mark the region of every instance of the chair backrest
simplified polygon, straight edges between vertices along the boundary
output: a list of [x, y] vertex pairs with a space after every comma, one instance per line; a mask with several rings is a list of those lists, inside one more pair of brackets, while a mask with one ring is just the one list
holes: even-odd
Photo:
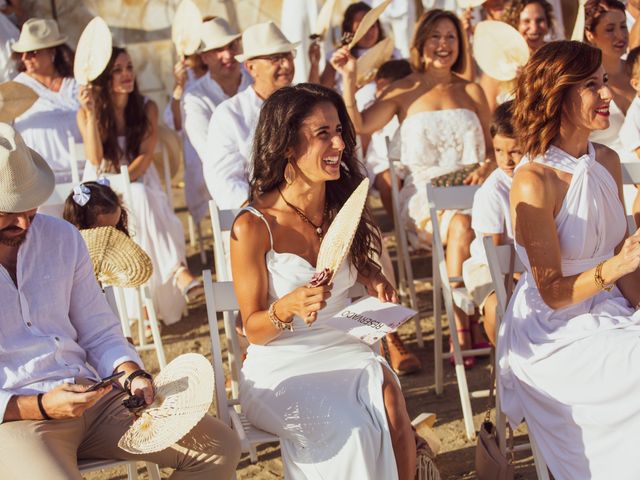
[[172, 180], [171, 173], [169, 154], [168, 149], [159, 141], [157, 141], [155, 150], [154, 155], [158, 155], [162, 161], [162, 171], [158, 173], [162, 176], [164, 185], [165, 192], [167, 196], [170, 206], [173, 210], [174, 205], [172, 196], [171, 181]]
[[475, 193], [479, 188], [479, 185], [450, 186], [451, 187], [436, 187], [428, 183], [427, 186], [427, 196], [429, 203], [429, 208], [435, 208], [436, 210], [449, 209], [468, 209], [472, 207]]
[[209, 200], [209, 207], [212, 225], [214, 250], [214, 262], [217, 281], [226, 280], [231, 280], [231, 272], [229, 268], [230, 262], [229, 263], [230, 253], [228, 250], [230, 233], [235, 218], [241, 209], [220, 210], [214, 200]]
[[68, 147], [70, 155], [70, 165], [72, 177], [72, 182], [76, 184], [80, 183], [79, 164], [84, 162], [86, 159], [84, 148], [84, 144], [76, 141], [73, 134], [70, 130], [67, 134], [68, 142]]
[[621, 165], [622, 176], [622, 180], [623, 184], [640, 184], [640, 162], [622, 162]]
[[59, 183], [61, 184], [56, 184], [52, 193], [48, 199], [40, 206], [57, 206], [64, 205], [66, 199], [73, 190], [73, 189], [76, 184], [72, 183]]
[[506, 311], [507, 306], [510, 299], [510, 291], [512, 290], [507, 288], [508, 282], [513, 282], [513, 277], [514, 273], [522, 273], [525, 269], [524, 265], [519, 258], [516, 253], [513, 245], [502, 245], [496, 246], [490, 236], [483, 237], [483, 243], [492, 280], [495, 289], [498, 305], [498, 318], [501, 319]]

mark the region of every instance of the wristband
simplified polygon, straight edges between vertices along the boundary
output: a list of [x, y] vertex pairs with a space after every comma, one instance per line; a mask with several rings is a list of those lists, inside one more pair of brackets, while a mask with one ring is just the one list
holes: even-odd
[[128, 376], [124, 382], [124, 389], [129, 395], [133, 395], [133, 394], [130, 389], [131, 384], [133, 380], [139, 376], [142, 376], [147, 379], [152, 380], [152, 375], [147, 372], [141, 369], [140, 369], [133, 372]]
[[49, 416], [44, 408], [42, 399], [44, 395], [44, 393], [39, 393], [37, 396], [37, 404], [40, 412], [44, 420], [51, 420], [53, 419]]

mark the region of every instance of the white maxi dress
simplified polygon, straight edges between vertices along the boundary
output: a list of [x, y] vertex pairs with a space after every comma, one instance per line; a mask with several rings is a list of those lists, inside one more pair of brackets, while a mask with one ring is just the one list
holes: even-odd
[[[294, 332], [285, 331], [268, 345], [250, 345], [242, 368], [240, 394], [243, 410], [253, 425], [280, 436], [285, 480], [335, 480], [398, 480], [396, 464], [382, 396], [383, 368], [389, 368], [385, 360], [370, 347], [350, 335], [325, 326], [324, 322], [349, 304], [348, 291], [356, 280], [356, 272], [346, 261], [334, 277], [332, 295], [312, 326], [307, 326], [301, 318], [293, 317]], [[272, 248], [266, 255], [269, 283], [269, 303], [308, 283], [316, 269], [304, 259], [294, 254], [277, 252]], [[249, 209], [256, 215], [266, 221], [257, 210]]]
[[[527, 269], [518, 283], [499, 332], [498, 353], [501, 370], [499, 388], [503, 409], [514, 426], [524, 418], [556, 480], [636, 480], [640, 478], [640, 458], [636, 441], [640, 427], [640, 316], [615, 286], [611, 292], [603, 291], [580, 303], [554, 310], [544, 303], [532, 277], [526, 251], [516, 241], [515, 248]], [[614, 249], [624, 236], [627, 226], [616, 183], [606, 169], [596, 161], [594, 147], [589, 143], [589, 152], [578, 159], [553, 146], [534, 161], [573, 175], [561, 208], [555, 218], [561, 253], [563, 275], [571, 276], [592, 268], [613, 255]]]

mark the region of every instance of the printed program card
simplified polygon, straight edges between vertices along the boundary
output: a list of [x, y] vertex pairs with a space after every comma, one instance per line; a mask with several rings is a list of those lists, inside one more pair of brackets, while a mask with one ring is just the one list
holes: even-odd
[[418, 313], [401, 305], [382, 302], [374, 297], [367, 297], [352, 304], [345, 308], [332, 318], [325, 320], [325, 324], [331, 327], [345, 332], [370, 345], [375, 343], [388, 333], [396, 331], [398, 327]]

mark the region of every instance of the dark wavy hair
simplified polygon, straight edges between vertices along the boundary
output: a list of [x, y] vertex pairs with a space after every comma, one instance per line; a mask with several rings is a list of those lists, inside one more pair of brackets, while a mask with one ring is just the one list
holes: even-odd
[[602, 63], [602, 54], [601, 50], [585, 43], [574, 41], [555, 41], [540, 47], [532, 56], [524, 67], [517, 79], [513, 112], [513, 122], [515, 133], [524, 154], [528, 154], [530, 159], [545, 153], [560, 131], [562, 108], [570, 88], [585, 80], [594, 74]]
[[[298, 144], [301, 125], [316, 105], [327, 102], [336, 108], [342, 128], [342, 137], [345, 147], [342, 153], [339, 179], [326, 183], [326, 203], [328, 216], [331, 221], [348, 198], [365, 177], [364, 167], [358, 160], [356, 154], [356, 133], [341, 96], [331, 89], [315, 84], [304, 83], [296, 85], [280, 88], [269, 97], [262, 106], [254, 138], [252, 155], [253, 161], [253, 173], [250, 183], [250, 203], [261, 196], [278, 188], [284, 181], [284, 171], [287, 164], [287, 151]], [[380, 267], [372, 259], [372, 253], [379, 255], [381, 251], [380, 232], [373, 222], [366, 207], [357, 229], [350, 253], [350, 261], [359, 272], [366, 275], [380, 271]]]
[[82, 207], [73, 200], [73, 192], [68, 196], [65, 202], [63, 214], [63, 218], [80, 230], [96, 227], [98, 215], [114, 213], [118, 207], [121, 207], [121, 216], [115, 228], [129, 236], [128, 225], [128, 217], [127, 212], [117, 194], [108, 186], [92, 181], [81, 184], [90, 189], [90, 200]]
[[115, 61], [120, 54], [128, 52], [123, 48], [114, 47], [108, 64], [104, 72], [92, 82], [96, 95], [96, 107], [99, 129], [102, 140], [104, 159], [113, 164], [115, 171], [119, 171], [120, 160], [123, 156], [130, 162], [138, 156], [140, 151], [140, 145], [150, 130], [150, 124], [144, 108], [145, 102], [138, 89], [137, 79], [134, 83], [134, 89], [129, 95], [124, 114], [126, 125], [125, 137], [126, 141], [126, 151], [122, 150], [119, 145], [111, 88], [112, 72]]
[[[359, 1], [348, 6], [345, 10], [341, 27], [342, 33], [355, 33], [353, 26], [354, 21], [357, 14], [362, 12], [366, 13], [373, 9], [368, 4], [362, 1]], [[385, 38], [383, 29], [378, 19], [376, 23], [379, 33], [376, 44]]]
[[423, 58], [424, 45], [438, 22], [443, 19], [449, 19], [453, 24], [457, 33], [458, 47], [458, 56], [451, 70], [455, 73], [463, 73], [466, 67], [466, 47], [463, 35], [466, 35], [463, 31], [461, 22], [453, 12], [440, 9], [433, 9], [424, 13], [417, 22], [412, 39], [409, 59], [412, 69], [417, 72], [424, 72], [425, 68]]
[[[51, 48], [54, 52], [54, 58], [53, 62], [54, 68], [57, 74], [65, 78], [74, 76], [73, 75], [74, 51], [66, 44], [62, 44]], [[11, 56], [16, 65], [16, 69], [20, 72], [26, 72], [26, 67], [22, 59], [22, 52], [13, 52]]]
[[587, 0], [584, 7], [585, 11], [585, 32], [589, 32], [593, 34], [601, 18], [604, 14], [613, 10], [618, 10], [625, 14], [626, 14], [625, 4], [618, 0]]

